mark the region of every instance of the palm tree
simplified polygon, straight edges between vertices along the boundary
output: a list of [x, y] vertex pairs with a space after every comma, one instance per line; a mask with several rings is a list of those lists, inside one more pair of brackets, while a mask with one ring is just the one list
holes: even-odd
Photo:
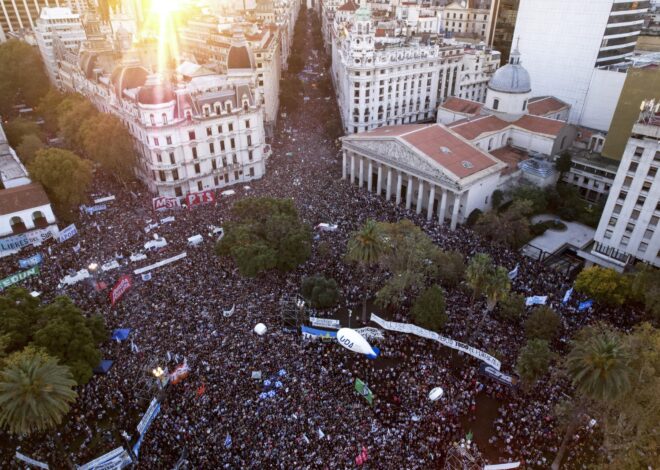
[[507, 296], [511, 287], [510, 281], [507, 270], [501, 266], [493, 270], [487, 278], [483, 289], [487, 299], [487, 308], [488, 312], [492, 312], [498, 302]]
[[[346, 258], [349, 261], [356, 262], [364, 272], [365, 278], [370, 279], [373, 278], [366, 274], [369, 269], [377, 264], [386, 249], [385, 241], [381, 230], [377, 222], [370, 218], [358, 231], [353, 232], [348, 242]], [[367, 296], [366, 291], [363, 300], [362, 319], [363, 323], [367, 323], [367, 307], [366, 309]]]
[[28, 350], [9, 359], [8, 364], [0, 373], [0, 426], [15, 434], [28, 434], [35, 431], [43, 431], [51, 428], [60, 423], [63, 417], [68, 411], [71, 403], [75, 401], [77, 394], [72, 388], [77, 384], [73, 379], [69, 368], [58, 364], [57, 360], [43, 354]]
[[575, 343], [566, 360], [566, 368], [573, 385], [578, 393], [577, 411], [573, 416], [552, 466], [552, 470], [558, 470], [570, 438], [574, 433], [583, 410], [589, 401], [608, 403], [624, 395], [630, 388], [630, 381], [631, 369], [629, 365], [629, 354], [620, 337], [608, 330], [590, 332]]
[[483, 293], [483, 288], [490, 272], [493, 270], [492, 259], [488, 254], [478, 253], [471, 258], [468, 264], [465, 275], [467, 283], [472, 290], [472, 302]]

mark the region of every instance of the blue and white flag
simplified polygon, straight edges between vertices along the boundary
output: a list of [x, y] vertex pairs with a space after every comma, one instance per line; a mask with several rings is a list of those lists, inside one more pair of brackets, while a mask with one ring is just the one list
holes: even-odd
[[152, 272], [142, 273], [141, 277], [143, 281], [150, 281], [152, 278]]
[[77, 253], [80, 251], [81, 247], [80, 241], [79, 243], [74, 246], [73, 249], [74, 252]]
[[59, 233], [58, 241], [61, 243], [73, 237], [78, 234], [75, 224], [71, 224], [65, 228], [61, 231]]
[[514, 280], [517, 276], [518, 275], [519, 265], [517, 264], [513, 270], [508, 273], [508, 276], [510, 280]]
[[545, 305], [547, 301], [547, 296], [540, 296], [534, 295], [536, 296], [531, 296], [526, 298], [526, 306], [539, 305]]
[[579, 311], [581, 311], [589, 309], [593, 306], [594, 301], [590, 299], [579, 303], [578, 310]]
[[19, 267], [22, 269], [26, 269], [41, 263], [43, 259], [42, 255], [38, 253], [28, 258], [19, 260]]
[[228, 449], [230, 448], [232, 444], [232, 439], [228, 432], [226, 438], [224, 442], [224, 447]]
[[571, 288], [567, 290], [563, 298], [562, 303], [565, 304], [569, 301], [571, 297], [573, 292], [573, 288]]

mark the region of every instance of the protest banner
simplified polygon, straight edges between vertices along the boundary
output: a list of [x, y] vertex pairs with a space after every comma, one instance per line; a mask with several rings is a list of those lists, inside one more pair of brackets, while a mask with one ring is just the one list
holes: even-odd
[[513, 387], [517, 386], [519, 379], [516, 377], [505, 374], [494, 368], [484, 363], [480, 364], [480, 373], [508, 386]]
[[145, 267], [134, 270], [134, 274], [138, 275], [152, 270], [163, 266], [181, 259], [185, 258], [187, 255], [186, 251], [181, 253], [181, 254], [165, 259], [151, 265], [145, 266]]
[[49, 468], [48, 464], [38, 461], [27, 456], [17, 451], [16, 452], [15, 457], [17, 459], [27, 463], [29, 465], [47, 470], [49, 469]]
[[536, 296], [531, 296], [526, 298], [526, 303], [525, 301], [526, 306], [541, 305], [545, 305], [547, 301], [548, 296], [542, 296], [534, 295]]
[[372, 392], [367, 385], [367, 384], [360, 379], [356, 378], [354, 384], [355, 389], [358, 394], [365, 398], [370, 405], [373, 405], [374, 396]]
[[187, 206], [191, 208], [198, 205], [209, 203], [213, 203], [215, 200], [215, 194], [214, 190], [208, 190], [200, 192], [192, 193], [188, 194], [185, 198]]
[[60, 232], [58, 237], [58, 241], [61, 243], [68, 240], [78, 234], [75, 224], [71, 224], [61, 231]]
[[123, 447], [119, 447], [81, 466], [77, 467], [77, 470], [110, 470], [121, 469], [133, 462], [127, 451]]
[[29, 269], [9, 276], [1, 280], [0, 281], [0, 291], [5, 289], [32, 276], [38, 275], [41, 272], [38, 265]]
[[494, 357], [484, 352], [466, 344], [440, 335], [435, 332], [419, 327], [413, 324], [401, 323], [384, 320], [372, 313], [371, 320], [387, 330], [413, 334], [424, 338], [434, 340], [445, 346], [461, 351], [487, 363], [499, 371], [502, 363]]
[[160, 412], [160, 404], [156, 398], [153, 398], [147, 410], [140, 421], [137, 426], [137, 430], [141, 437], [147, 431], [154, 419]]
[[316, 327], [320, 327], [338, 329], [340, 328], [340, 321], [336, 319], [332, 319], [313, 317], [309, 317], [311, 324]]
[[180, 206], [178, 198], [174, 197], [168, 197], [162, 196], [160, 197], [156, 197], [152, 198], [152, 206], [155, 211], [159, 211], [176, 208]]
[[300, 327], [303, 338], [310, 339], [316, 339], [318, 338], [330, 340], [331, 339], [336, 339], [337, 333], [334, 331], [321, 330], [313, 328], [304, 325]]
[[93, 199], [93, 201], [95, 204], [99, 204], [107, 202], [114, 201], [115, 200], [115, 196], [113, 195], [109, 195], [109, 196]]
[[38, 253], [28, 258], [19, 260], [19, 266], [21, 269], [25, 269], [42, 263], [43, 259], [42, 255]]
[[110, 297], [111, 305], [115, 306], [114, 305], [132, 285], [131, 279], [130, 275], [125, 275], [120, 277], [118, 281], [115, 285], [110, 292]]

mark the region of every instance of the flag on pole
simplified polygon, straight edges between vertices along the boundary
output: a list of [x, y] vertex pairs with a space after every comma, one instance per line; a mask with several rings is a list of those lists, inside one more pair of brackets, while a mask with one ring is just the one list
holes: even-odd
[[132, 338], [131, 341], [131, 351], [135, 353], [139, 353], [139, 349], [137, 345], [136, 346]]
[[318, 431], [318, 435], [320, 439], [322, 439], [326, 436], [325, 435], [319, 426]]
[[73, 249], [74, 252], [77, 253], [80, 251], [81, 247], [80, 241], [79, 243], [74, 246]]
[[517, 276], [518, 275], [519, 265], [517, 264], [513, 270], [508, 273], [508, 276], [510, 280], [514, 280]]
[[571, 297], [573, 292], [573, 288], [571, 286], [571, 288], [567, 290], [563, 298], [562, 303], [565, 304], [569, 301]]
[[589, 309], [593, 306], [594, 301], [590, 299], [583, 302], [580, 302], [578, 307], [578, 311], [581, 311]]
[[357, 378], [356, 378], [354, 383], [355, 389], [358, 393], [366, 399], [370, 405], [373, 405], [373, 398], [374, 398], [373, 394], [365, 382]]
[[227, 450], [228, 449], [230, 448], [232, 444], [232, 439], [228, 432], [226, 438], [224, 442], [224, 446]]

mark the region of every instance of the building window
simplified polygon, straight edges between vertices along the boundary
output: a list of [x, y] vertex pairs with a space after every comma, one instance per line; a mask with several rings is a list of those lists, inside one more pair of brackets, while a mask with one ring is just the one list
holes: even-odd
[[150, 114], [150, 120], [151, 126], [155, 126], [156, 125], [155, 118], [153, 114]]
[[648, 172], [647, 177], [653, 178], [656, 176], [658, 168], [656, 167], [650, 167]]
[[642, 147], [636, 147], [635, 151], [634, 152], [634, 156], [641, 157], [644, 151], [644, 148]]
[[217, 186], [219, 185], [219, 180], [218, 176], [214, 176], [214, 185]]
[[634, 173], [636, 172], [638, 167], [638, 163], [636, 162], [631, 162], [628, 170], [629, 172]]
[[250, 127], [250, 121], [249, 119], [245, 121], [245, 126], [248, 130]]
[[213, 128], [209, 127], [207, 129], [206, 127], [206, 132], [207, 136], [212, 136], [212, 129]]
[[253, 161], [253, 151], [251, 150], [249, 151], [248, 152], [248, 157], [249, 161]]
[[231, 104], [228, 102], [227, 104], [226, 102], [225, 109], [227, 113], [231, 113]]
[[198, 174], [201, 172], [200, 164], [198, 163], [197, 163], [194, 165], [195, 173]]
[[195, 141], [195, 131], [193, 130], [189, 131], [188, 132], [189, 140], [193, 141], [194, 139]]
[[217, 127], [219, 135], [220, 134], [224, 133], [223, 132], [223, 130], [222, 125], [218, 125]]
[[232, 138], [230, 140], [230, 147], [233, 149], [235, 149], [235, 140], [236, 139]]
[[156, 155], [157, 161], [158, 163], [162, 163], [162, 158], [160, 153], [157, 153]]
[[175, 164], [176, 163], [175, 156], [174, 152], [170, 152], [169, 155], [170, 162], [171, 164]]
[[649, 240], [653, 237], [654, 231], [650, 229], [646, 229], [643, 238]]
[[249, 146], [247, 147], [252, 146], [252, 140], [250, 135], [248, 135], [247, 138], [247, 144]]
[[233, 132], [233, 123], [228, 123], [228, 132]]
[[191, 149], [193, 158], [196, 159], [198, 158], [197, 152], [197, 148], [196, 147], [192, 147]]
[[164, 113], [160, 116], [162, 117], [163, 125], [167, 125], [168, 123], [167, 115], [168, 114]]
[[239, 179], [239, 173], [238, 171], [234, 171], [234, 179], [237, 180]]
[[639, 246], [639, 250], [638, 251], [642, 253], [646, 252], [646, 251], [648, 247], [648, 243], [644, 242], [641, 242]]
[[604, 234], [604, 238], [607, 239], [611, 239], [612, 235], [613, 235], [613, 231], [611, 230], [606, 230]]
[[255, 176], [255, 172], [253, 167], [250, 167], [249, 172], [249, 176], [253, 177]]
[[215, 154], [214, 153], [214, 143], [209, 143], [209, 150], [211, 155]]
[[171, 136], [166, 136], [166, 143], [167, 145], [171, 145], [172, 144], [172, 140]]
[[178, 170], [176, 169], [175, 168], [172, 172], [173, 180], [177, 181], [178, 180], [179, 180]]
[[202, 191], [203, 190], [203, 186], [202, 181], [198, 181], [197, 185], [198, 189], [198, 191]]
[[495, 98], [493, 102], [493, 110], [498, 110], [499, 106], [499, 99]]
[[[522, 111], [525, 111], [527, 107], [527, 100], [524, 100], [522, 107]], [[561, 147], [563, 148], [563, 142]]]
[[156, 137], [154, 137], [154, 144], [155, 146], [159, 146], [159, 139]]
[[222, 139], [220, 142], [220, 149], [221, 151], [225, 151], [225, 143]]
[[175, 196], [178, 197], [182, 197], [182, 192], [181, 187], [175, 187]]
[[160, 181], [166, 181], [166, 177], [165, 172], [161, 170], [160, 172], [159, 170], [159, 177]]
[[211, 161], [212, 165], [212, 170], [217, 170], [217, 163], [215, 159], [214, 159]]
[[235, 154], [233, 154], [232, 157], [233, 164], [237, 165], [238, 163], [237, 155]]

